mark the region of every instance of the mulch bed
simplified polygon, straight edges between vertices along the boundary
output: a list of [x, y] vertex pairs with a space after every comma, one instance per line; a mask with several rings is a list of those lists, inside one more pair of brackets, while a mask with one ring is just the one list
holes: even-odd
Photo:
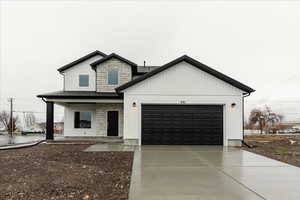
[[90, 145], [65, 145], [61, 144], [57, 145], [41, 144], [34, 147], [12, 150], [4, 150], [0, 151], [0, 199], [7, 199], [38, 200], [49, 199], [53, 200], [80, 199], [86, 200], [91, 199], [120, 200], [128, 199], [131, 171], [133, 159], [133, 152], [82, 152]]
[[259, 154], [280, 161], [299, 167], [300, 167], [300, 135], [257, 135], [255, 136], [247, 136], [245, 137], [245, 141], [249, 144], [254, 146], [254, 148], [241, 147], [245, 150]]

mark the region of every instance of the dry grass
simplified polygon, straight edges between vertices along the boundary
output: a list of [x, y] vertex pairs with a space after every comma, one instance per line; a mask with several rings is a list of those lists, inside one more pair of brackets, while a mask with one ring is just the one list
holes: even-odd
[[244, 150], [250, 151], [259, 154], [290, 164], [300, 167], [300, 135], [254, 135], [250, 136], [246, 136], [245, 139], [246, 142], [251, 145], [255, 148], [251, 148], [243, 147]]

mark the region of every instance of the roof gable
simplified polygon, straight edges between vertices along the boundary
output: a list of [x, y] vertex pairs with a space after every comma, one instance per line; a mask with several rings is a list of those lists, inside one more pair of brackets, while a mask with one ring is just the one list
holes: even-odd
[[99, 55], [104, 57], [107, 55], [102, 52], [97, 50], [95, 51], [90, 53], [70, 63], [61, 67], [58, 69], [56, 69], [60, 72], [62, 72], [78, 64], [95, 56]]
[[116, 89], [117, 92], [121, 92], [123, 90], [132, 86], [161, 72], [183, 61], [184, 61], [201, 70], [221, 80], [230, 84], [235, 87], [240, 89], [248, 93], [254, 92], [255, 90], [221, 73], [205, 65], [190, 57], [186, 55], [184, 55], [162, 66], [143, 75], [133, 80], [122, 85], [117, 88]]
[[126, 63], [132, 67], [132, 71], [135, 75], [137, 72], [137, 64], [136, 64], [129, 60], [125, 58], [120, 56], [120, 55], [114, 53], [110, 53], [112, 54], [105, 56], [105, 57], [98, 60], [90, 64], [93, 69], [95, 70], [97, 65], [98, 65], [107, 61], [113, 58], [115, 58], [121, 61]]

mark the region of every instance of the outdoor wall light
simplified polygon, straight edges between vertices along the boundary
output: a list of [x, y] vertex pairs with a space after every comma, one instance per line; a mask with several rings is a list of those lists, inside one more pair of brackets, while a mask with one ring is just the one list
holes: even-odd
[[236, 105], [236, 103], [232, 103], [231, 106], [233, 109]]
[[132, 106], [135, 107], [136, 107], [136, 102], [133, 102]]

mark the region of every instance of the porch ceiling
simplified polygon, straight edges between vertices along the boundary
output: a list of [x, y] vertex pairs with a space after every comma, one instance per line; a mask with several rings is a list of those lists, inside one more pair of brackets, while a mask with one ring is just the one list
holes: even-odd
[[58, 105], [64, 106], [72, 104], [101, 104], [101, 103], [105, 104], [109, 103], [110, 104], [114, 103], [117, 104], [121, 104], [123, 103], [123, 99], [60, 99], [50, 98], [46, 98], [47, 103], [48, 102], [52, 102]]

